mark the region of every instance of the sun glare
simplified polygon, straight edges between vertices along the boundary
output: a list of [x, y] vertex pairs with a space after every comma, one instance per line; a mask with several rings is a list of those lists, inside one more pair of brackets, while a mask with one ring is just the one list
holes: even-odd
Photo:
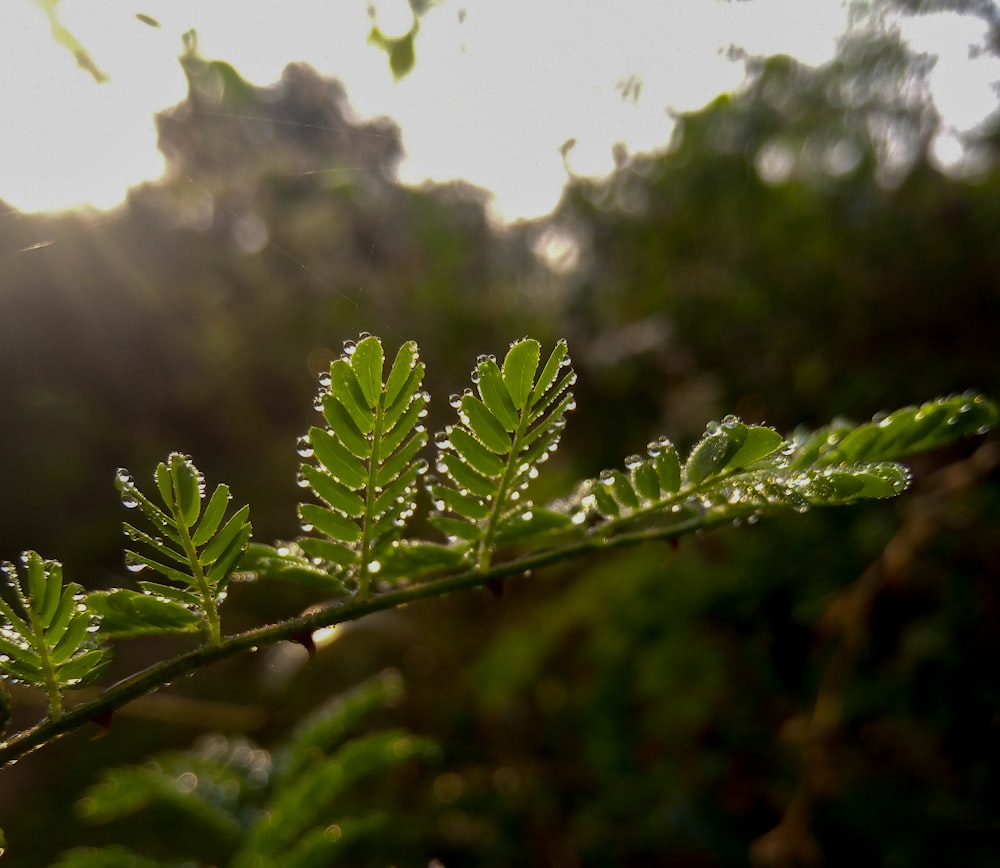
[[[734, 44], [752, 53], [790, 53], [813, 65], [830, 60], [847, 23], [846, 5], [836, 0], [806, 5], [788, 0], [652, 5], [642, 0], [588, 4], [585, 14], [574, 0], [484, 2], [471, 7], [444, 0], [421, 18], [415, 70], [400, 82], [393, 81], [384, 53], [366, 41], [373, 20], [365, 2], [334, 3], [305, 0], [294, 4], [225, 0], [207, 4], [186, 0], [61, 0], [60, 19], [89, 51], [108, 81], [98, 84], [52, 36], [47, 18], [33, 0], [6, 0], [0, 19], [0, 73], [7, 84], [0, 91], [0, 199], [25, 212], [84, 207], [107, 209], [122, 203], [130, 186], [161, 176], [165, 165], [157, 147], [153, 114], [184, 99], [187, 85], [178, 62], [182, 32], [196, 28], [203, 55], [225, 59], [255, 85], [275, 82], [286, 64], [299, 59], [342, 81], [359, 118], [388, 115], [401, 126], [406, 153], [398, 175], [405, 184], [463, 179], [493, 192], [492, 212], [500, 221], [543, 215], [555, 207], [569, 173], [598, 176], [613, 170], [616, 145], [634, 153], [665, 147], [673, 127], [671, 113], [698, 109], [719, 94], [739, 87], [744, 67], [726, 56]], [[905, 32], [920, 50], [943, 52], [932, 78], [934, 96], [951, 122], [951, 136], [970, 127], [996, 106], [992, 84], [1000, 75], [1000, 61], [988, 55], [970, 61], [969, 46], [982, 39], [982, 27], [968, 19], [938, 16]], [[371, 4], [375, 20], [388, 31], [406, 29], [405, 0], [381, 0]], [[942, 138], [939, 160], [954, 161], [954, 147]], [[156, 28], [136, 17], [139, 12], [160, 24]]]

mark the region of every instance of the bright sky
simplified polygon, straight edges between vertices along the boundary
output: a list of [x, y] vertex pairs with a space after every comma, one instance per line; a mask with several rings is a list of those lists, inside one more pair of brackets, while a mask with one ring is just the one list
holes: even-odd
[[[393, 81], [385, 54], [367, 43], [372, 5], [384, 32], [407, 30], [411, 18], [404, 0], [61, 0], [60, 17], [110, 79], [98, 85], [51, 36], [47, 19], [32, 0], [2, 0], [0, 27], [0, 199], [28, 212], [90, 205], [102, 209], [118, 206], [130, 186], [161, 176], [165, 165], [156, 146], [153, 113], [183, 100], [187, 88], [178, 61], [182, 33], [195, 27], [203, 57], [225, 59], [255, 85], [271, 84], [289, 61], [304, 61], [343, 82], [354, 110], [361, 119], [387, 114], [401, 126], [406, 154], [399, 176], [405, 184], [461, 178], [492, 191], [494, 215], [506, 220], [544, 215], [555, 205], [567, 176], [560, 147], [573, 137], [568, 165], [578, 174], [602, 174], [612, 170], [611, 146], [622, 141], [632, 152], [655, 149], [667, 143], [672, 125], [668, 111], [694, 110], [741, 83], [743, 67], [724, 58], [725, 47], [736, 43], [752, 53], [789, 53], [814, 65], [830, 60], [848, 19], [844, 0], [754, 0], [750, 3], [709, 0], [443, 0], [422, 18], [415, 69], [399, 83]], [[905, 30], [915, 47], [941, 54], [932, 83], [940, 111], [957, 132], [970, 128], [997, 105], [998, 62], [990, 56], [970, 61], [968, 46], [982, 42], [984, 28], [973, 19], [937, 16]], [[622, 84], [631, 79], [642, 83], [637, 100], [622, 99]], [[157, 30], [136, 20], [135, 13], [150, 15], [163, 25]], [[942, 139], [942, 159], [949, 160], [948, 141]]]

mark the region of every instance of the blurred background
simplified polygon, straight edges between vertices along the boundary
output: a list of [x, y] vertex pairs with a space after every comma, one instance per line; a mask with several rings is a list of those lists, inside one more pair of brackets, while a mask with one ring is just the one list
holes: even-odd
[[[0, 135], [0, 343], [0, 557], [31, 548], [63, 561], [68, 578], [94, 588], [126, 585], [114, 469], [124, 465], [143, 481], [171, 449], [190, 453], [211, 484], [227, 481], [264, 542], [296, 536], [295, 438], [312, 424], [316, 376], [362, 329], [381, 335], [389, 351], [414, 338], [428, 367], [432, 432], [451, 421], [445, 396], [464, 387], [475, 358], [523, 335], [568, 340], [578, 374], [578, 409], [534, 496], [544, 501], [664, 434], [689, 447], [708, 421], [732, 413], [782, 429], [855, 418], [971, 387], [1000, 395], [999, 7], [985, 0], [818, 4], [813, 16], [794, 3], [628, 4], [592, 17], [570, 4], [507, 18], [491, 4], [415, 3], [393, 24], [388, 6], [353, 5], [364, 26], [333, 35], [319, 11], [232, 10], [225, 30], [149, 3], [89, 32], [105, 8], [23, 0], [23, 19], [0, 11], [5, 38], [53, 60], [5, 86]], [[69, 846], [119, 841], [154, 854], [164, 831], [156, 822], [89, 827], [71, 807], [102, 769], [223, 729], [270, 745], [305, 711], [390, 665], [401, 672], [409, 692], [390, 719], [440, 743], [440, 762], [366, 787], [356, 798], [393, 812], [393, 826], [354, 854], [350, 864], [480, 866], [1000, 865], [1000, 484], [996, 436], [914, 459], [915, 489], [897, 502], [797, 516], [582, 562], [509, 581], [500, 600], [485, 592], [426, 603], [352, 624], [310, 664], [280, 648], [217, 666], [121, 713], [104, 739], [81, 731], [3, 772], [0, 812], [14, 866], [45, 866]], [[42, 97], [63, 65], [81, 92], [126, 84], [158, 94], [155, 159], [98, 117]], [[240, 586], [222, 610], [229, 633], [298, 611], [317, 600], [282, 586]], [[111, 677], [125, 675], [184, 645], [134, 641], [120, 645]], [[149, 65], [127, 72], [150, 33], [166, 44], [172, 84], [158, 91]], [[74, 151], [77, 179], [122, 164], [105, 200], [74, 186], [54, 140]], [[42, 697], [17, 691], [15, 726], [38, 719]], [[486, 86], [463, 76], [463, 55], [494, 64]], [[281, 63], [248, 76], [256, 56], [277, 64], [260, 27], [288, 49]], [[616, 64], [589, 63], [602, 40], [617, 47]], [[311, 54], [328, 35], [326, 66]], [[128, 176], [135, 150], [146, 175]]]

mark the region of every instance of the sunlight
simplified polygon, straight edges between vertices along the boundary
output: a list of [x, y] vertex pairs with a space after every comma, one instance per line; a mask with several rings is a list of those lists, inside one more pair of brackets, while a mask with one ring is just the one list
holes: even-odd
[[[401, 126], [406, 151], [398, 176], [407, 185], [463, 179], [492, 191], [491, 215], [500, 222], [544, 215], [556, 205], [568, 173], [598, 177], [613, 171], [616, 144], [632, 154], [665, 148], [673, 126], [672, 113], [697, 110], [719, 94], [739, 88], [744, 66], [726, 55], [732, 45], [753, 53], [788, 52], [813, 65], [830, 60], [847, 25], [847, 9], [839, 0], [804, 5], [781, 0], [652, 7], [642, 0], [588, 5], [585, 15], [571, 0], [483, 2], [470, 8], [445, 0], [421, 18], [415, 70], [400, 82], [393, 81], [384, 53], [366, 41], [373, 21], [365, 2], [284, 4], [245, 2], [62, 0], [61, 20], [88, 49], [109, 80], [98, 85], [51, 36], [45, 14], [30, 0], [5, 3], [0, 39], [0, 69], [6, 82], [19, 82], [0, 91], [0, 198], [24, 212], [86, 207], [109, 209], [121, 204], [130, 186], [162, 176], [165, 162], [157, 147], [153, 114], [184, 99], [187, 86], [178, 62], [183, 32], [195, 27], [204, 56], [225, 59], [255, 85], [272, 84], [290, 61], [301, 60], [344, 83], [354, 111], [362, 119], [386, 114]], [[911, 22], [905, 32], [919, 50], [943, 52], [932, 79], [934, 96], [955, 132], [969, 129], [996, 106], [992, 88], [1000, 61], [990, 56], [970, 59], [968, 46], [982, 39], [981, 24], [939, 14], [934, 21]], [[407, 5], [381, 0], [371, 10], [385, 30], [406, 31]], [[149, 15], [160, 27], [141, 22], [136, 14]]]

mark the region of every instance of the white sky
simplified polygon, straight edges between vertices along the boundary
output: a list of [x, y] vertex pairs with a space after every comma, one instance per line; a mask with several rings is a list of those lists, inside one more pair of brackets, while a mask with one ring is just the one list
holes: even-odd
[[[725, 46], [737, 44], [753, 53], [788, 53], [815, 65], [830, 59], [848, 18], [843, 0], [587, 0], [443, 0], [421, 20], [415, 69], [399, 83], [393, 81], [385, 54], [368, 43], [368, 0], [62, 0], [59, 15], [111, 80], [98, 85], [50, 35], [47, 19], [32, 0], [1, 0], [0, 15], [0, 198], [25, 211], [118, 206], [131, 185], [161, 176], [165, 165], [157, 149], [152, 113], [183, 100], [187, 88], [178, 61], [182, 32], [195, 27], [204, 57], [225, 59], [255, 85], [275, 82], [287, 62], [302, 61], [343, 82], [355, 112], [362, 118], [388, 114], [401, 126], [406, 154], [399, 177], [406, 184], [462, 178], [493, 191], [493, 212], [502, 219], [539, 216], [554, 208], [567, 175], [559, 147], [575, 137], [568, 163], [577, 174], [604, 174], [612, 169], [611, 147], [623, 141], [632, 152], [659, 148], [668, 142], [672, 124], [667, 110], [694, 110], [742, 82], [742, 66], [724, 59]], [[916, 48], [942, 54], [932, 83], [940, 111], [957, 131], [970, 128], [998, 103], [990, 84], [1000, 78], [995, 58], [969, 59], [969, 45], [982, 41], [983, 27], [975, 21], [937, 15], [905, 30]], [[385, 32], [409, 27], [407, 0], [377, 0], [378, 19]], [[643, 84], [637, 101], [623, 101], [619, 85], [632, 76]], [[137, 21], [135, 13], [149, 14], [163, 25], [157, 30]]]

